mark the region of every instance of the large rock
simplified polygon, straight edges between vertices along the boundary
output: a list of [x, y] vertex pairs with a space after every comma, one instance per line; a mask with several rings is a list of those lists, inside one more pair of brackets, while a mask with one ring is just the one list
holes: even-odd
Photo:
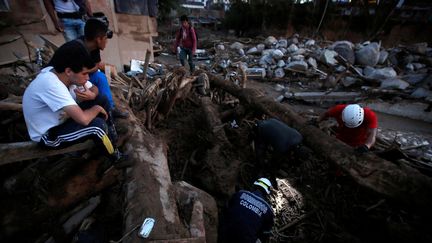
[[253, 47], [251, 48], [246, 52], [248, 55], [252, 55], [261, 53], [261, 51], [259, 51], [257, 47]]
[[414, 85], [420, 82], [426, 78], [427, 74], [420, 73], [418, 74], [408, 74], [401, 77], [403, 80], [411, 84], [412, 85]]
[[311, 47], [315, 45], [315, 40], [311, 39], [307, 41], [306, 40], [305, 46], [307, 47]]
[[264, 51], [265, 47], [265, 45], [263, 44], [258, 44], [257, 46], [257, 50], [260, 52]]
[[[375, 69], [371, 72], [364, 75], [368, 78], [380, 80], [383, 79], [387, 79], [396, 77], [397, 75], [396, 71], [391, 67], [387, 67], [379, 69]], [[366, 68], [365, 69], [366, 71]]]
[[332, 49], [335, 51], [350, 63], [353, 64], [355, 63], [355, 54], [353, 48], [354, 46], [351, 42], [347, 41], [337, 41], [332, 45]]
[[286, 65], [286, 69], [287, 68], [300, 71], [306, 71], [308, 68], [308, 66], [306, 62], [302, 61], [294, 61], [289, 63]]
[[386, 50], [382, 50], [381, 52], [380, 50], [379, 61], [378, 60], [379, 64], [384, 64], [384, 63], [387, 59], [389, 55], [389, 54]]
[[424, 55], [426, 54], [428, 50], [428, 46], [426, 42], [422, 42], [424, 43], [417, 43], [410, 46], [408, 48], [410, 51], [418, 54]]
[[288, 43], [287, 39], [282, 39], [278, 40], [276, 47], [277, 48], [287, 48], [288, 44]]
[[274, 72], [274, 76], [277, 78], [283, 78], [285, 75], [284, 69], [282, 68], [277, 68]]
[[328, 65], [329, 65], [333, 66], [337, 64], [337, 60], [335, 58], [338, 54], [338, 53], [332, 50], [328, 50], [326, 49], [321, 53], [320, 58], [320, 60]]
[[318, 67], [317, 62], [314, 58], [310, 57], [307, 59], [307, 62], [309, 65], [315, 69]]
[[410, 96], [414, 98], [421, 98], [432, 97], [432, 91], [423, 87], [420, 87], [416, 89]]
[[342, 84], [346, 87], [352, 86], [352, 85], [356, 84], [361, 83], [361, 80], [353, 77], [347, 76], [342, 79]]
[[239, 42], [235, 42], [229, 46], [231, 47], [229, 48], [236, 50], [243, 49], [244, 47], [245, 46], [241, 43]]
[[291, 60], [294, 61], [302, 61], [306, 58], [302, 55], [295, 55], [291, 57]]
[[279, 60], [277, 64], [278, 67], [282, 67], [282, 68], [286, 65], [285, 61], [281, 60]]
[[265, 45], [270, 48], [271, 48], [278, 42], [276, 38], [272, 36], [270, 36], [266, 38], [265, 41]]
[[272, 55], [273, 58], [277, 60], [282, 59], [284, 55], [282, 51], [277, 49], [275, 50], [273, 50]]
[[272, 59], [271, 55], [263, 55], [260, 59], [259, 64], [261, 65], [259, 66], [266, 67], [268, 65], [274, 64], [273, 63], [273, 57]]
[[400, 79], [396, 78], [389, 78], [391, 79], [386, 79], [381, 82], [380, 88], [383, 89], [398, 89], [403, 90], [409, 87], [409, 83], [406, 82]]
[[299, 48], [296, 46], [298, 45], [292, 44], [288, 47], [287, 51], [290, 53], [294, 53], [297, 52]]
[[374, 42], [367, 45], [360, 47], [355, 53], [355, 60], [357, 64], [365, 66], [374, 66], [378, 63], [380, 54], [380, 47], [378, 43]]

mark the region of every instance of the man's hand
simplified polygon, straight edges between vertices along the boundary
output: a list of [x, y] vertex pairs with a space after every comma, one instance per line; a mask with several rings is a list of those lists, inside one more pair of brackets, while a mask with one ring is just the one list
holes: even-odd
[[196, 51], [197, 50], [192, 50], [192, 55], [195, 55]]
[[64, 26], [62, 22], [58, 19], [55, 21], [54, 20], [54, 25], [56, 30], [60, 32], [64, 32]]
[[369, 149], [367, 145], [362, 145], [357, 147], [356, 146], [355, 151], [362, 154], [365, 153], [369, 152]]
[[108, 118], [108, 113], [105, 111], [106, 110], [101, 107], [102, 108], [99, 113], [100, 114], [102, 114], [104, 119], [107, 120]]
[[78, 90], [80, 89], [78, 88], [77, 87], [74, 91], [78, 100], [82, 102], [83, 101], [94, 100], [96, 98], [96, 94], [94, 93], [90, 90], [86, 88], [85, 87], [83, 91]]

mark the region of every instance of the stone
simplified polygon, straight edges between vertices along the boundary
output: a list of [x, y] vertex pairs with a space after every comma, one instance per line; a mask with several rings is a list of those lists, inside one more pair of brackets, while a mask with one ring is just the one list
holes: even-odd
[[271, 56], [274, 50], [275, 49], [266, 49], [262, 51], [262, 56], [269, 55]]
[[261, 66], [265, 66], [273, 64], [273, 57], [272, 59], [271, 55], [265, 55], [261, 57], [259, 63]]
[[338, 65], [335, 69], [336, 72], [341, 73], [346, 71], [346, 67], [342, 66], [343, 65]]
[[238, 53], [241, 57], [245, 55], [245, 53], [243, 49], [238, 49]]
[[277, 64], [277, 67], [281, 67], [282, 68], [286, 65], [285, 61], [281, 60], [279, 60]]
[[413, 93], [411, 93], [410, 97], [415, 98], [425, 98], [431, 96], [432, 96], [432, 91], [427, 89], [423, 87], [418, 87], [420, 88], [415, 89]]
[[283, 52], [277, 49], [275, 49], [274, 51], [273, 49], [272, 56], [273, 58], [277, 60], [282, 59], [284, 55], [285, 54], [281, 53]]
[[307, 47], [311, 47], [315, 45], [315, 40], [311, 39], [307, 41], [306, 40], [305, 46]]
[[274, 72], [275, 77], [278, 78], [283, 78], [285, 75], [284, 69], [282, 68], [277, 68]]
[[380, 48], [379, 44], [375, 42], [370, 43], [370, 44], [360, 47], [360, 49], [356, 50], [355, 55], [355, 62], [360, 65], [367, 66], [374, 66], [378, 63], [380, 54], [379, 50]]
[[280, 92], [284, 90], [285, 88], [286, 87], [280, 84], [276, 84], [274, 88], [275, 91]]
[[317, 62], [314, 58], [310, 57], [307, 59], [307, 63], [315, 69], [317, 68]]
[[260, 53], [261, 52], [265, 49], [265, 45], [263, 44], [259, 44], [257, 45], [257, 49]]
[[259, 49], [257, 47], [253, 47], [251, 48], [246, 52], [248, 55], [252, 55], [261, 53], [262, 52], [257, 50]]
[[380, 53], [379, 59], [378, 63], [380, 64], [384, 64], [384, 63], [387, 59], [389, 55], [389, 53], [385, 50], [381, 50]]
[[414, 71], [414, 65], [411, 63], [409, 63], [405, 65], [405, 69], [408, 71], [412, 71], [410, 72]]
[[421, 42], [423, 43], [417, 43], [410, 46], [408, 48], [410, 51], [418, 54], [425, 55], [427, 53], [428, 49], [427, 44], [426, 42]]
[[300, 48], [295, 52], [293, 53], [296, 55], [302, 55], [306, 53], [306, 50], [304, 48]]
[[337, 41], [332, 45], [332, 49], [345, 59], [351, 64], [354, 64], [355, 62], [355, 54], [353, 48], [354, 45], [351, 42], [347, 41]]
[[276, 48], [287, 48], [288, 44], [288, 43], [287, 39], [279, 39], [276, 45]]
[[278, 42], [276, 38], [272, 36], [270, 36], [266, 38], [264, 42], [266, 46], [270, 48], [274, 46]]
[[218, 44], [217, 46], [217, 50], [221, 51], [225, 50], [225, 46], [222, 44]]
[[375, 70], [373, 67], [367, 66], [363, 69], [363, 75], [368, 76], [370, 76]]
[[[367, 74], [365, 70], [365, 76], [368, 78], [380, 80], [383, 79], [387, 79], [396, 77], [397, 75], [396, 71], [391, 67], [384, 67], [386, 68], [376, 69], [375, 69], [371, 72]], [[366, 70], [366, 68], [364, 69]]]
[[289, 63], [286, 65], [286, 69], [287, 68], [300, 71], [306, 71], [308, 68], [308, 66], [306, 62], [302, 61], [294, 61]]
[[326, 49], [321, 53], [320, 58], [320, 60], [328, 65], [329, 65], [333, 66], [337, 64], [337, 60], [334, 57], [338, 55], [338, 53], [332, 50], [328, 50]]
[[298, 51], [299, 48], [294, 44], [292, 44], [288, 47], [287, 51], [290, 53], [296, 53], [294, 52]]
[[380, 88], [383, 89], [398, 89], [403, 90], [409, 87], [409, 83], [397, 78], [389, 78], [391, 79], [386, 79], [382, 81], [381, 82]]
[[421, 63], [412, 63], [413, 67], [414, 65], [415, 70], [418, 70], [426, 67], [426, 65]]
[[291, 57], [291, 60], [294, 61], [302, 61], [306, 58], [302, 55], [295, 55]]
[[413, 74], [407, 74], [402, 76], [401, 79], [402, 79], [407, 82], [411, 84], [411, 85], [415, 85], [420, 82], [424, 80], [426, 78], [427, 74], [420, 74], [417, 73]]
[[357, 83], [361, 83], [361, 80], [353, 77], [347, 76], [342, 79], [342, 84], [346, 87], [352, 86], [353, 85]]
[[242, 43], [238, 42], [234, 42], [234, 43], [230, 45], [230, 49], [239, 50], [239, 49], [243, 49], [244, 47], [244, 45]]

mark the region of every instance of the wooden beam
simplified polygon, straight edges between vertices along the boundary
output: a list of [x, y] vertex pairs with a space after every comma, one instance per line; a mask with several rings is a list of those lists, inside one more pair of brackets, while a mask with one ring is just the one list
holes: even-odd
[[305, 119], [299, 115], [287, 104], [280, 104], [252, 89], [242, 89], [224, 80], [220, 77], [207, 73], [212, 84], [212, 87], [218, 87], [239, 98], [241, 102], [248, 104], [248, 106], [274, 117], [278, 118], [297, 130], [303, 135], [305, 144], [328, 161], [338, 166], [356, 181], [360, 185], [384, 196], [411, 206], [420, 207], [426, 210], [431, 210], [430, 205], [432, 205], [432, 179], [422, 174], [417, 170], [410, 167], [401, 167], [391, 162], [378, 157], [374, 153], [360, 154], [356, 153], [354, 149], [335, 138], [328, 135], [316, 127], [311, 125], [307, 125]]
[[37, 143], [32, 141], [11, 143], [4, 144], [0, 144], [0, 166], [11, 163], [20, 161], [51, 156], [61, 154], [78, 151], [91, 148], [94, 144], [92, 140], [88, 140], [88, 141], [70, 146], [62, 149], [52, 149], [40, 147]]

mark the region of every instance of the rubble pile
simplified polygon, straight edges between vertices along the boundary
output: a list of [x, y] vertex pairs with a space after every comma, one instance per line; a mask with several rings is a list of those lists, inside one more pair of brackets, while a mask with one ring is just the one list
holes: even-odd
[[[301, 81], [301, 86], [309, 86], [308, 89], [343, 90], [360, 86], [366, 91], [376, 88], [383, 92], [390, 91], [394, 94], [398, 94], [408, 98], [415, 99], [428, 103], [432, 103], [432, 77], [430, 73], [432, 65], [432, 48], [428, 47], [426, 42], [408, 46], [400, 46], [386, 49], [376, 42], [353, 43], [348, 41], [324, 42], [294, 35], [290, 38], [276, 38], [272, 36], [267, 37], [263, 42], [245, 45], [239, 42], [235, 42], [227, 45], [217, 44], [215, 50], [215, 62], [217, 66], [212, 71], [219, 72], [228, 68], [239, 68], [244, 69], [248, 78], [264, 78], [276, 81], [290, 80]], [[293, 98], [288, 91], [284, 89], [286, 98]]]

